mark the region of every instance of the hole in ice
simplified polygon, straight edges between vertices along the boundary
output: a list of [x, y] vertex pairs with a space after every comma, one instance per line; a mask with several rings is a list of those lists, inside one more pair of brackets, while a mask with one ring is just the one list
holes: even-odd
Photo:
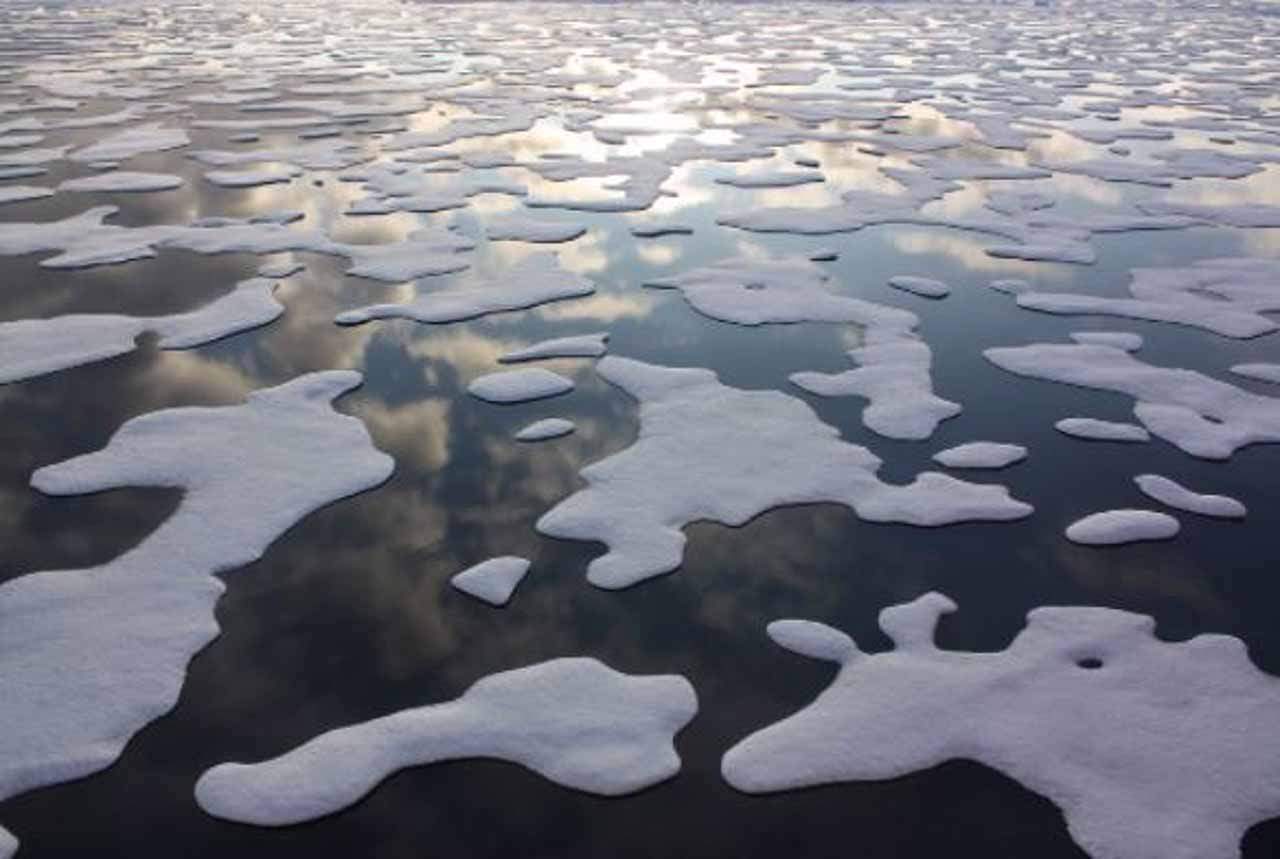
[[1104, 663], [1100, 658], [1094, 657], [1086, 657], [1076, 660], [1076, 664], [1079, 668], [1091, 670], [1101, 669]]

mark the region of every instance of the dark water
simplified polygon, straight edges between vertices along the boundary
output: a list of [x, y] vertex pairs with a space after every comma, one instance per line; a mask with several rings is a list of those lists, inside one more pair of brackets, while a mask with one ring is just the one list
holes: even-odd
[[[392, 857], [615, 856], [1081, 857], [1051, 802], [980, 765], [960, 761], [889, 782], [832, 786], [761, 798], [740, 795], [719, 778], [719, 756], [744, 735], [801, 707], [828, 683], [835, 669], [782, 651], [764, 636], [764, 624], [779, 617], [811, 617], [847, 630], [867, 650], [889, 646], [874, 624], [878, 610], [936, 588], [961, 604], [938, 630], [945, 648], [1000, 650], [1037, 605], [1106, 605], [1155, 615], [1162, 638], [1217, 631], [1242, 637], [1259, 667], [1280, 674], [1275, 535], [1280, 528], [1280, 448], [1251, 446], [1225, 464], [1195, 460], [1157, 440], [1145, 445], [1086, 443], [1057, 433], [1052, 422], [1072, 414], [1129, 420], [1130, 398], [1012, 377], [983, 360], [982, 347], [1064, 339], [1075, 330], [1133, 330], [1145, 335], [1144, 361], [1220, 374], [1234, 362], [1280, 360], [1273, 341], [1234, 342], [1176, 326], [1040, 316], [984, 286], [993, 277], [1028, 276], [1064, 289], [1122, 295], [1130, 268], [1280, 248], [1280, 231], [1195, 230], [1095, 238], [1100, 262], [1088, 267], [991, 261], [976, 238], [942, 230], [879, 228], [816, 239], [750, 235], [712, 227], [716, 210], [751, 193], [721, 189], [670, 216], [695, 226], [694, 236], [634, 241], [616, 216], [580, 216], [592, 232], [559, 249], [567, 264], [598, 281], [597, 297], [445, 327], [391, 321], [344, 329], [330, 323], [335, 312], [397, 293], [342, 274], [341, 260], [299, 253], [307, 268], [277, 292], [287, 312], [273, 325], [189, 352], [160, 352], [148, 341], [132, 355], [0, 388], [0, 577], [103, 563], [139, 541], [176, 508], [176, 491], [120, 490], [76, 498], [47, 498], [26, 486], [32, 469], [101, 447], [127, 418], [170, 406], [235, 403], [248, 391], [319, 369], [356, 367], [367, 381], [337, 407], [364, 418], [377, 445], [397, 459], [388, 484], [314, 513], [279, 539], [259, 562], [224, 575], [229, 589], [217, 609], [223, 635], [193, 660], [178, 708], [137, 735], [117, 765], [91, 778], [22, 795], [0, 804], [0, 821], [23, 840], [21, 856], [281, 857], [348, 854]], [[1019, 443], [1032, 451], [1026, 463], [965, 478], [1006, 484], [1037, 511], [1024, 522], [927, 529], [862, 523], [843, 507], [820, 505], [772, 510], [741, 528], [694, 524], [680, 571], [618, 593], [589, 587], [583, 571], [600, 546], [539, 537], [533, 521], [580, 484], [576, 470], [631, 443], [637, 430], [636, 403], [594, 376], [587, 361], [546, 362], [578, 382], [573, 394], [533, 404], [499, 407], [468, 397], [464, 387], [511, 347], [548, 337], [608, 329], [612, 354], [716, 370], [728, 385], [789, 390], [786, 375], [800, 369], [844, 370], [857, 330], [820, 324], [742, 328], [698, 316], [673, 292], [642, 289], [645, 279], [741, 252], [741, 242], [775, 252], [834, 246], [842, 256], [828, 267], [840, 291], [915, 310], [935, 355], [934, 388], [966, 409], [925, 443], [894, 442], [871, 434], [860, 423], [861, 399], [808, 400], [823, 419], [886, 460], [881, 474], [896, 483], [928, 468], [931, 452], [976, 438]], [[602, 799], [561, 788], [513, 765], [476, 760], [418, 768], [395, 775], [355, 807], [312, 824], [272, 830], [220, 822], [198, 811], [191, 794], [196, 777], [215, 762], [270, 758], [329, 728], [456, 696], [483, 675], [561, 655], [593, 655], [626, 672], [685, 674], [698, 691], [701, 712], [677, 740], [685, 766], [675, 779], [626, 799]], [[166, 313], [201, 305], [255, 271], [259, 257], [162, 252], [157, 259], [79, 272], [48, 272], [32, 257], [0, 259], [0, 319], [79, 312]], [[175, 153], [135, 158], [128, 168], [180, 173], [184, 189], [156, 194], [78, 195], [4, 206], [4, 220], [49, 220], [104, 201], [121, 206], [116, 224], [180, 223], [199, 216], [305, 206], [309, 223], [354, 241], [389, 241], [437, 215], [358, 219], [338, 214], [354, 192], [320, 171], [283, 189], [219, 190], [204, 182], [198, 165]], [[1243, 523], [1184, 517], [1176, 540], [1103, 550], [1064, 541], [1063, 527], [1093, 510], [1143, 505], [1131, 476], [1151, 472], [1243, 499], [1251, 511]], [[534, 567], [508, 608], [492, 609], [448, 587], [447, 579], [468, 565], [501, 553], [529, 556]], [[517, 428], [547, 415], [574, 419], [578, 432], [557, 442], [521, 446], [510, 439]], [[932, 303], [887, 288], [890, 275], [939, 276], [954, 287], [950, 299]], [[1280, 855], [1280, 822], [1255, 826], [1242, 845], [1246, 859]], [[482, 247], [476, 269], [500, 270], [515, 252]], [[225, 132], [195, 132], [192, 147], [225, 145]], [[63, 164], [35, 182], [51, 185], [75, 170]], [[93, 139], [101, 130], [66, 133], [65, 142]], [[753, 199], [777, 203], [790, 192], [767, 191]]]

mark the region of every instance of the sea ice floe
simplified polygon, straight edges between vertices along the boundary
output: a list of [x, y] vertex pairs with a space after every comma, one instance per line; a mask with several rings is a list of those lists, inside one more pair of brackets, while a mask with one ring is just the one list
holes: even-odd
[[1164, 513], [1138, 509], [1116, 509], [1091, 514], [1075, 522], [1065, 530], [1065, 536], [1073, 542], [1091, 546], [1105, 546], [1126, 544], [1135, 542], [1170, 539], [1178, 534], [1181, 526], [1176, 519]]
[[866, 427], [885, 437], [908, 440], [922, 440], [931, 436], [939, 423], [960, 413], [961, 405], [934, 395], [931, 376], [932, 352], [928, 345], [912, 335], [895, 333], [879, 334], [872, 332], [867, 338], [866, 345], [849, 351], [849, 356], [858, 367], [835, 374], [806, 371], [791, 374], [790, 381], [808, 392], [825, 397], [860, 396], [870, 400], [861, 416]]
[[351, 806], [397, 770], [447, 760], [491, 758], [515, 762], [559, 784], [591, 793], [609, 796], [625, 795], [671, 778], [679, 771], [681, 761], [674, 747], [674, 736], [696, 715], [698, 704], [693, 687], [680, 675], [627, 675], [589, 657], [557, 659], [484, 677], [454, 701], [425, 706], [327, 732], [280, 757], [255, 765], [224, 763], [205, 772], [196, 784], [196, 801], [211, 815], [245, 823], [277, 827], [314, 819]]
[[1083, 439], [1094, 440], [1130, 442], [1145, 442], [1150, 440], [1150, 434], [1142, 427], [1134, 424], [1081, 417], [1073, 417], [1060, 420], [1054, 424], [1055, 428], [1067, 435]]
[[277, 283], [266, 279], [256, 278], [242, 282], [230, 293], [194, 311], [155, 317], [138, 317], [108, 314], [78, 314], [42, 319], [27, 319], [0, 323], [0, 384], [18, 381], [128, 353], [136, 348], [136, 339], [146, 331], [158, 335], [160, 349], [187, 349], [270, 323], [284, 311], [272, 295]]
[[75, 780], [111, 765], [137, 730], [168, 712], [176, 704], [189, 659], [219, 634], [214, 609], [225, 585], [213, 575], [256, 561], [275, 538], [317, 508], [383, 483], [393, 470], [391, 458], [375, 449], [362, 422], [334, 411], [330, 401], [360, 384], [361, 375], [347, 370], [307, 374], [280, 386], [251, 393], [244, 405], [175, 408], [128, 420], [101, 450], [36, 470], [31, 485], [49, 495], [79, 495], [124, 486], [158, 486], [184, 489], [179, 508], [141, 543], [113, 560], [92, 568], [31, 573], [0, 583], [0, 718], [0, 800], [45, 785]]
[[836, 782], [892, 779], [955, 759], [970, 759], [996, 769], [1059, 805], [1073, 840], [1096, 859], [1234, 859], [1247, 828], [1280, 813], [1280, 757], [1275, 753], [1280, 683], [1251, 664], [1242, 641], [1226, 635], [1201, 635], [1179, 643], [1156, 639], [1153, 618], [1104, 607], [1043, 607], [1029, 612], [1027, 625], [1007, 649], [995, 653], [940, 650], [933, 641], [939, 616], [956, 608], [950, 599], [935, 593], [881, 611], [880, 626], [896, 646], [892, 651], [865, 655], [846, 634], [812, 621], [782, 620], [769, 625], [769, 634], [779, 644], [800, 654], [841, 663], [832, 685], [801, 711], [742, 740], [723, 757], [721, 771], [733, 787], [755, 794]]
[[468, 385], [468, 392], [485, 401], [504, 404], [525, 402], [560, 395], [573, 390], [574, 384], [570, 379], [542, 367], [531, 367], [496, 372], [479, 377]]
[[359, 324], [373, 319], [405, 318], [427, 323], [449, 323], [494, 313], [523, 309], [558, 300], [584, 296], [594, 292], [595, 286], [590, 280], [561, 268], [554, 254], [544, 253], [531, 255], [502, 273], [484, 280], [476, 286], [426, 293], [404, 304], [380, 304], [346, 311], [336, 316], [336, 322], [344, 325]]
[[1199, 261], [1189, 266], [1133, 269], [1129, 288], [1132, 298], [1118, 298], [1076, 293], [1054, 293], [1031, 290], [1018, 293], [1015, 300], [1020, 307], [1056, 314], [1081, 315], [1103, 315], [1171, 323], [1200, 328], [1226, 337], [1249, 338], [1276, 331], [1279, 326], [1263, 313], [1280, 311], [1280, 262], [1263, 258], [1220, 258]]
[[546, 418], [530, 424], [518, 431], [514, 437], [518, 440], [524, 442], [535, 442], [558, 438], [572, 433], [576, 427], [572, 421], [561, 418]]
[[267, 185], [288, 183], [303, 173], [302, 169], [289, 165], [269, 165], [263, 167], [247, 170], [209, 170], [203, 175], [206, 180], [221, 187], [230, 188], [249, 188]]
[[817, 322], [849, 323], [896, 331], [910, 331], [919, 319], [911, 312], [835, 293], [827, 286], [830, 276], [823, 268], [802, 257], [771, 259], [742, 257], [721, 260], [674, 276], [646, 281], [645, 286], [678, 289], [695, 310], [717, 320], [743, 325], [776, 323]]
[[966, 521], [998, 521], [1026, 517], [1033, 508], [1010, 497], [1004, 486], [973, 484], [928, 471], [906, 486], [886, 485], [874, 475], [881, 461], [865, 448], [840, 440], [838, 430], [821, 422], [807, 403], [777, 391], [736, 389], [722, 384], [711, 370], [663, 367], [608, 355], [596, 366], [603, 377], [640, 401], [640, 434], [635, 444], [580, 471], [588, 485], [553, 508], [538, 521], [536, 530], [551, 537], [604, 542], [610, 551], [590, 563], [587, 576], [594, 585], [620, 589], [679, 567], [685, 540], [681, 528], [690, 522], [708, 520], [738, 526], [772, 507], [825, 501], [845, 504], [864, 520], [934, 526]]
[[1257, 381], [1280, 384], [1280, 364], [1270, 363], [1243, 363], [1231, 366], [1229, 370], [1234, 374]]
[[110, 135], [95, 143], [75, 151], [68, 156], [71, 160], [81, 162], [122, 161], [140, 154], [161, 152], [182, 147], [190, 143], [190, 139], [182, 128], [165, 128], [161, 123], [155, 122], [128, 128]]
[[1070, 337], [1078, 343], [1110, 346], [1131, 352], [1139, 350], [1143, 346], [1144, 340], [1141, 335], [1129, 332], [1103, 331], [1086, 331], [1082, 332], [1071, 332]]
[[1011, 444], [979, 441], [967, 443], [944, 450], [932, 455], [935, 461], [949, 468], [999, 469], [1026, 459], [1027, 449], [1023, 446]]
[[55, 189], [42, 186], [30, 186], [18, 185], [16, 186], [0, 186], [0, 204], [21, 202], [49, 197], [55, 193]]
[[586, 227], [578, 224], [534, 217], [518, 212], [488, 216], [484, 223], [486, 237], [492, 241], [519, 241], [539, 243], [556, 243], [569, 241], [585, 234]]
[[347, 270], [348, 274], [393, 283], [429, 276], [458, 272], [470, 267], [470, 260], [462, 254], [475, 248], [475, 242], [450, 228], [434, 227], [423, 227], [409, 234], [402, 242], [364, 245], [330, 243], [327, 251], [347, 256], [353, 264]]
[[888, 283], [891, 287], [925, 297], [932, 298], [943, 298], [950, 294], [950, 287], [944, 282], [931, 278], [906, 275], [898, 275], [889, 279]]
[[718, 177], [714, 180], [718, 183], [746, 189], [779, 188], [791, 187], [824, 181], [824, 176], [820, 171], [802, 170], [771, 170], [728, 175]]
[[1146, 474], [1135, 477], [1135, 483], [1144, 494], [1170, 507], [1184, 511], [1217, 518], [1244, 518], [1247, 512], [1246, 507], [1236, 499], [1221, 495], [1197, 493], [1166, 477], [1152, 474]]
[[527, 559], [514, 556], [503, 556], [490, 559], [475, 565], [457, 574], [450, 579], [450, 584], [460, 591], [495, 606], [503, 606], [507, 604], [519, 584], [527, 573], [531, 564]]
[[1155, 436], [1167, 440], [1189, 454], [1208, 459], [1227, 459], [1239, 448], [1251, 443], [1280, 442], [1280, 399], [1255, 394], [1194, 371], [1148, 365], [1122, 349], [1098, 344], [1040, 344], [1017, 347], [990, 348], [982, 352], [987, 359], [1001, 368], [1018, 375], [1127, 394], [1135, 398], [1134, 416]]
[[504, 354], [498, 360], [503, 363], [510, 363], [551, 358], [578, 357], [598, 357], [606, 353], [607, 348], [608, 332], [597, 332], [551, 339], [535, 343], [527, 347]]
[[693, 227], [678, 223], [659, 223], [645, 223], [633, 225], [629, 230], [632, 235], [638, 238], [656, 238], [671, 235], [691, 235], [694, 231]]
[[67, 180], [60, 183], [57, 190], [79, 192], [151, 192], [175, 189], [183, 185], [183, 178], [172, 174], [120, 171], [114, 171]]

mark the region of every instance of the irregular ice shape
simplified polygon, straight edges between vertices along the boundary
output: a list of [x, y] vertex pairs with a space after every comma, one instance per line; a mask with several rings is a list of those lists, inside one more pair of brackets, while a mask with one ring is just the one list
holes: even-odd
[[556, 257], [548, 253], [531, 255], [500, 275], [484, 281], [478, 286], [429, 293], [403, 304], [381, 304], [345, 311], [335, 318], [336, 322], [344, 325], [359, 324], [373, 319], [405, 318], [427, 323], [445, 323], [465, 320], [492, 313], [523, 309], [552, 301], [583, 296], [595, 292], [592, 281], [561, 268]]
[[1251, 443], [1280, 442], [1280, 399], [1258, 395], [1193, 371], [1152, 366], [1113, 346], [1088, 344], [1033, 344], [1025, 346], [986, 349], [983, 355], [998, 367], [1019, 375], [1128, 394], [1137, 400], [1133, 412], [1152, 434], [1169, 441], [1191, 455], [1209, 459], [1228, 459], [1236, 449]]
[[464, 270], [470, 266], [470, 261], [461, 254], [474, 248], [474, 242], [448, 228], [426, 227], [410, 233], [402, 242], [366, 245], [346, 244], [332, 246], [332, 251], [348, 256], [352, 262], [347, 274], [389, 282], [398, 282], [431, 275], [447, 274]]
[[498, 215], [487, 218], [485, 222], [486, 237], [492, 241], [521, 241], [539, 243], [555, 243], [569, 241], [585, 234], [587, 228], [581, 225], [560, 221], [546, 220], [517, 212]]
[[108, 314], [78, 314], [42, 319], [30, 319], [0, 323], [0, 384], [18, 381], [128, 353], [136, 348], [135, 339], [146, 332], [157, 333], [161, 349], [187, 349], [267, 324], [283, 313], [283, 307], [271, 296], [277, 284], [272, 281], [256, 278], [242, 282], [230, 293], [194, 311], [157, 317], [137, 317]]
[[[1005, 650], [993, 653], [940, 651], [932, 641], [938, 617], [956, 607], [947, 597], [934, 593], [881, 612], [881, 627], [897, 645], [893, 651], [867, 655], [852, 644], [813, 655], [842, 663], [832, 684], [803, 710], [744, 739], [722, 758], [724, 778], [741, 791], [763, 793], [836, 782], [891, 779], [954, 759], [969, 759], [993, 767], [1060, 806], [1073, 840], [1096, 859], [1234, 859], [1246, 828], [1280, 813], [1280, 760], [1275, 739], [1280, 716], [1280, 684], [1250, 663], [1243, 642], [1225, 635], [1201, 635], [1182, 643], [1158, 640], [1150, 617], [1101, 607], [1049, 607], [1032, 610], [1026, 627]], [[797, 621], [771, 623], [770, 634], [779, 628]], [[830, 640], [844, 634], [826, 629]]]
[[1221, 518], [1243, 518], [1247, 512], [1245, 506], [1237, 500], [1227, 496], [1196, 493], [1168, 478], [1159, 475], [1147, 474], [1135, 477], [1135, 482], [1142, 492], [1152, 498], [1173, 508], [1206, 516]]
[[1129, 332], [1093, 331], [1085, 332], [1072, 332], [1069, 336], [1078, 343], [1110, 346], [1131, 352], [1139, 350], [1143, 345], [1144, 341], [1141, 335]]
[[507, 604], [515, 590], [527, 573], [531, 562], [523, 558], [512, 556], [503, 556], [490, 559], [475, 565], [457, 574], [450, 579], [450, 584], [455, 588], [469, 595], [495, 606], [503, 606]]
[[481, 376], [468, 384], [468, 390], [472, 395], [489, 402], [506, 404], [524, 402], [559, 395], [574, 390], [573, 382], [564, 376], [539, 367], [502, 371]]
[[206, 180], [221, 187], [230, 188], [248, 188], [266, 185], [288, 183], [303, 173], [302, 169], [290, 165], [273, 165], [250, 170], [209, 170], [204, 175]]
[[183, 185], [183, 178], [170, 174], [122, 171], [111, 171], [105, 173], [63, 181], [57, 188], [61, 191], [88, 192], [151, 192], [177, 189]]
[[1132, 269], [1131, 298], [1115, 298], [1085, 294], [1024, 291], [1015, 296], [1020, 307], [1056, 314], [1095, 314], [1173, 323], [1199, 328], [1227, 337], [1251, 338], [1277, 330], [1280, 326], [1262, 314], [1280, 310], [1280, 262], [1258, 258], [1219, 258], [1199, 261], [1190, 266]]
[[824, 269], [805, 258], [759, 259], [743, 257], [726, 259], [670, 277], [645, 282], [648, 287], [678, 289], [697, 311], [712, 318], [741, 325], [755, 325], [771, 323], [819, 322], [852, 323], [895, 331], [910, 331], [919, 319], [911, 312], [834, 293], [826, 285], [831, 278]]
[[84, 148], [74, 151], [68, 156], [71, 160], [81, 162], [122, 161], [140, 154], [160, 152], [182, 147], [191, 142], [184, 130], [177, 128], [164, 128], [160, 122], [145, 124], [122, 130]]
[[1280, 364], [1268, 363], [1245, 363], [1233, 365], [1229, 369], [1231, 373], [1258, 381], [1280, 384]]
[[560, 418], [547, 418], [528, 425], [517, 432], [515, 438], [520, 441], [527, 442], [543, 441], [561, 437], [573, 432], [576, 428], [574, 422]]
[[1084, 439], [1129, 442], [1145, 442], [1150, 440], [1150, 434], [1143, 428], [1134, 424], [1108, 421], [1090, 418], [1073, 417], [1060, 420], [1054, 424], [1055, 428], [1067, 435]]
[[299, 262], [290, 260], [281, 262], [264, 264], [257, 269], [258, 276], [274, 279], [285, 279], [304, 270], [305, 266]]
[[888, 282], [891, 287], [925, 297], [938, 299], [945, 297], [950, 294], [950, 288], [946, 283], [932, 278], [904, 275], [891, 277]]
[[640, 400], [640, 434], [635, 444], [580, 471], [588, 486], [556, 505], [537, 522], [537, 531], [552, 537], [604, 542], [610, 551], [589, 564], [588, 579], [599, 587], [619, 589], [678, 568], [685, 540], [680, 528], [691, 522], [708, 520], [736, 526], [773, 507], [826, 501], [844, 504], [868, 521], [934, 526], [966, 521], [1018, 519], [1030, 514], [1032, 507], [1011, 498], [1004, 486], [971, 484], [934, 472], [923, 473], [909, 486], [885, 485], [874, 475], [881, 461], [863, 447], [845, 442], [802, 401], [777, 391], [736, 389], [722, 384], [711, 370], [661, 367], [610, 355], [596, 365], [602, 377]]
[[506, 354], [499, 358], [500, 363], [511, 363], [550, 358], [573, 357], [598, 357], [606, 353], [607, 347], [606, 342], [609, 336], [608, 332], [592, 333], [545, 340]]
[[681, 675], [626, 675], [590, 657], [557, 659], [484, 677], [453, 702], [425, 706], [327, 732], [280, 757], [254, 765], [224, 763], [205, 772], [195, 786], [196, 800], [207, 813], [227, 819], [267, 826], [281, 826], [314, 819], [351, 806], [399, 769], [447, 760], [491, 758], [515, 762], [559, 784], [594, 794], [613, 796], [628, 794], [668, 779], [679, 771], [680, 761], [673, 738], [697, 713], [697, 695]]
[[0, 859], [10, 859], [17, 851], [19, 844], [17, 839], [3, 827], [0, 827]]
[[939, 423], [960, 413], [961, 405], [936, 396], [933, 392], [931, 374], [932, 352], [928, 345], [911, 335], [869, 336], [867, 345], [850, 351], [849, 356], [859, 367], [836, 374], [805, 371], [791, 374], [790, 381], [805, 390], [823, 397], [862, 396], [870, 401], [862, 414], [863, 424], [884, 437], [907, 440], [922, 440], [931, 436]]
[[1154, 511], [1131, 509], [1117, 509], [1092, 514], [1077, 521], [1066, 529], [1065, 535], [1069, 540], [1083, 545], [1098, 546], [1120, 545], [1134, 542], [1169, 539], [1177, 535], [1181, 525], [1172, 516]]
[[1019, 445], [979, 441], [963, 444], [934, 454], [932, 458], [943, 465], [952, 468], [964, 468], [999, 469], [1023, 460], [1027, 455], [1027, 449]]
[[714, 179], [718, 183], [745, 189], [774, 188], [783, 188], [824, 181], [824, 176], [820, 171], [802, 170], [771, 170], [721, 176]]
[[50, 197], [56, 192], [53, 188], [38, 186], [25, 186], [20, 185], [0, 187], [0, 204], [19, 202]]
[[137, 546], [98, 567], [31, 573], [0, 583], [0, 711], [0, 800], [43, 786], [81, 778], [111, 765], [137, 731], [175, 706], [190, 658], [219, 634], [214, 609], [225, 585], [212, 575], [256, 561], [275, 538], [314, 510], [384, 482], [393, 470], [392, 459], [375, 449], [362, 422], [334, 411], [329, 401], [361, 383], [358, 372], [333, 371], [305, 375], [277, 387], [253, 392], [241, 406], [171, 408], [129, 420], [112, 437], [104, 449], [36, 470], [31, 485], [49, 495], [79, 495], [128, 485], [183, 488], [178, 510]]

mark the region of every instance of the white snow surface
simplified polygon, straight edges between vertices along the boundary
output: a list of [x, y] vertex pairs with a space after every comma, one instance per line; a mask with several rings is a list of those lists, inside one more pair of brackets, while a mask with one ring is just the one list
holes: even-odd
[[460, 591], [495, 606], [503, 606], [508, 603], [516, 588], [526, 575], [531, 564], [527, 559], [514, 556], [502, 556], [483, 561], [457, 574], [450, 579], [450, 584]]
[[558, 504], [537, 522], [537, 531], [550, 536], [604, 542], [610, 551], [590, 563], [587, 578], [596, 586], [619, 589], [680, 567], [685, 539], [681, 529], [690, 522], [708, 520], [738, 526], [770, 508], [792, 504], [832, 502], [848, 505], [862, 520], [935, 526], [967, 521], [997, 521], [1023, 518], [1032, 512], [1031, 506], [1011, 498], [1004, 486], [971, 484], [936, 472], [921, 473], [913, 483], [899, 487], [883, 483], [874, 475], [882, 462], [863, 447], [841, 440], [835, 428], [823, 423], [806, 403], [778, 391], [737, 389], [722, 384], [710, 369], [662, 367], [609, 355], [596, 366], [602, 376], [640, 401], [640, 434], [635, 444], [580, 471], [588, 486]]
[[915, 294], [924, 297], [939, 299], [945, 297], [950, 294], [950, 287], [945, 283], [939, 280], [925, 277], [905, 275], [899, 275], [891, 278], [888, 282], [891, 287]]
[[485, 401], [502, 404], [519, 403], [563, 394], [573, 390], [574, 384], [570, 379], [542, 367], [528, 367], [486, 374], [472, 381], [468, 386], [469, 393]]
[[551, 358], [578, 357], [598, 357], [606, 353], [607, 348], [608, 332], [597, 332], [586, 334], [569, 336], [545, 340], [502, 355], [498, 360], [503, 363], [512, 363]]
[[528, 425], [517, 432], [515, 438], [520, 441], [527, 442], [543, 441], [561, 437], [573, 432], [576, 427], [572, 421], [561, 418], [546, 418]]
[[354, 804], [399, 769], [447, 760], [490, 758], [515, 762], [561, 785], [604, 796], [626, 795], [670, 778], [678, 772], [681, 761], [674, 747], [674, 736], [695, 716], [699, 704], [692, 686], [680, 675], [627, 675], [591, 658], [562, 658], [484, 677], [453, 701], [406, 710], [362, 723], [332, 730], [275, 759], [257, 764], [223, 763], [205, 772], [196, 784], [196, 801], [209, 814], [244, 823], [279, 826], [315, 819]]
[[124, 486], [176, 487], [185, 490], [178, 510], [139, 544], [115, 559], [92, 568], [29, 573], [0, 584], [0, 718], [0, 799], [89, 775], [113, 764], [134, 733], [175, 706], [190, 658], [219, 634], [214, 609], [225, 585], [213, 575], [256, 561], [277, 536], [317, 508], [380, 484], [392, 473], [392, 459], [374, 448], [362, 422], [333, 411], [329, 401], [361, 384], [361, 375], [348, 370], [307, 374], [277, 387], [256, 391], [240, 406], [170, 408], [126, 421], [103, 449], [38, 469], [31, 485], [49, 495], [79, 495]]
[[1144, 494], [1168, 506], [1184, 511], [1217, 518], [1244, 518], [1248, 512], [1244, 504], [1233, 498], [1221, 495], [1196, 493], [1168, 477], [1151, 474], [1135, 476], [1135, 483]]
[[171, 174], [124, 171], [113, 171], [62, 181], [57, 188], [61, 191], [86, 192], [128, 192], [135, 193], [171, 190], [181, 187], [184, 183], [181, 177]]
[[1083, 545], [1098, 546], [1120, 545], [1134, 542], [1169, 539], [1176, 536], [1180, 529], [1180, 523], [1169, 514], [1139, 509], [1117, 509], [1095, 513], [1078, 520], [1066, 529], [1065, 534], [1069, 540]]
[[982, 441], [977, 441], [959, 445], [936, 453], [932, 458], [942, 465], [953, 468], [999, 469], [1023, 460], [1027, 455], [1027, 449], [1020, 445]]
[[1240, 840], [1249, 826], [1280, 814], [1279, 745], [1280, 681], [1253, 666], [1240, 639], [1211, 633], [1172, 643], [1155, 638], [1153, 618], [1114, 609], [1090, 607], [1042, 607], [1029, 612], [1026, 626], [1005, 650], [992, 653], [941, 650], [933, 641], [938, 617], [957, 608], [947, 597], [934, 592], [880, 613], [880, 626], [895, 644], [891, 651], [865, 655], [844, 633], [810, 621], [777, 621], [768, 628], [775, 641], [798, 653], [841, 663], [833, 683], [801, 711], [742, 740], [724, 755], [721, 771], [733, 787], [755, 794], [836, 782], [892, 779], [955, 759], [969, 759], [994, 768], [1059, 805], [1072, 839], [1094, 859], [1233, 859], [1240, 854]]

